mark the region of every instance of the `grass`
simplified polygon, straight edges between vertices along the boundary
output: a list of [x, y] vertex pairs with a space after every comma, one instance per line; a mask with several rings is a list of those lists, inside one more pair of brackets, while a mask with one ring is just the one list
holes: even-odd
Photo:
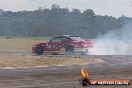
[[47, 42], [48, 40], [49, 39], [45, 37], [45, 38], [30, 37], [21, 37], [7, 38], [2, 38], [4, 37], [0, 38], [0, 50], [31, 50], [31, 49], [34, 44]]
[[15, 39], [26, 39], [39, 40], [50, 40], [52, 38], [50, 37], [12, 37]]

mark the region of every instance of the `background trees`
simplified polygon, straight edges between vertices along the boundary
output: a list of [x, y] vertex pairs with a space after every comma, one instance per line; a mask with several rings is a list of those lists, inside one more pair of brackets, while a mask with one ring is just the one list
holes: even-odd
[[36, 36], [54, 36], [66, 34], [77, 35], [79, 35], [86, 38], [94, 38], [99, 34], [103, 34], [111, 30], [119, 30], [123, 25], [127, 23], [128, 19], [130, 21], [131, 18], [130, 18], [123, 16], [117, 19], [111, 16], [104, 16], [96, 15], [92, 9], [88, 9], [82, 12], [78, 9], [74, 9], [71, 11], [68, 10], [68, 8], [60, 8], [60, 6], [58, 5], [52, 5], [51, 9], [45, 8], [46, 9], [39, 8], [38, 10], [32, 11], [22, 11], [16, 12], [6, 11], [0, 10], [0, 36]]

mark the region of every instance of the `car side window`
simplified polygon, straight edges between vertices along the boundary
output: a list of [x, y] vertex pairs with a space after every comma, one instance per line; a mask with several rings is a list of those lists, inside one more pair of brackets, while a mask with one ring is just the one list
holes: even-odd
[[62, 41], [60, 42], [68, 42], [69, 40], [69, 38], [62, 38]]
[[61, 42], [62, 40], [62, 39], [58, 37], [56, 38], [55, 38], [49, 41], [50, 42]]

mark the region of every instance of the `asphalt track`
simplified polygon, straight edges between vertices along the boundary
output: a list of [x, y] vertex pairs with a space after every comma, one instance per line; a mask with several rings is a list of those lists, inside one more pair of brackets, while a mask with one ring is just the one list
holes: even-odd
[[[82, 66], [83, 67], [89, 72], [89, 78], [92, 79], [132, 79], [132, 56], [128, 55], [124, 56], [125, 55], [108, 55], [102, 56], [96, 55], [94, 56], [87, 56], [87, 58], [91, 59], [97, 57], [95, 58], [101, 59], [105, 61], [105, 63], [95, 64], [81, 66], [77, 65], [69, 66], [60, 66], [52, 67], [52, 66], [40, 68], [30, 68], [12, 69], [0, 69], [0, 88], [83, 88], [78, 81], [81, 75], [80, 71]], [[128, 86], [89, 86], [86, 88], [132, 88], [132, 85]], [[24, 51], [18, 53], [14, 52], [16, 51], [12, 52], [8, 51], [8, 52], [2, 54], [2, 52], [0, 55], [25, 55], [29, 54], [30, 56], [30, 51], [29, 53], [24, 52]], [[23, 52], [25, 53], [21, 53]]]

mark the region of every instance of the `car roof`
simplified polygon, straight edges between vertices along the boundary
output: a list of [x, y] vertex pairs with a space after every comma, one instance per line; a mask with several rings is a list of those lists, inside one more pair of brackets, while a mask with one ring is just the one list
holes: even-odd
[[60, 37], [80, 37], [76, 35], [60, 35], [62, 36], [57, 36]]

